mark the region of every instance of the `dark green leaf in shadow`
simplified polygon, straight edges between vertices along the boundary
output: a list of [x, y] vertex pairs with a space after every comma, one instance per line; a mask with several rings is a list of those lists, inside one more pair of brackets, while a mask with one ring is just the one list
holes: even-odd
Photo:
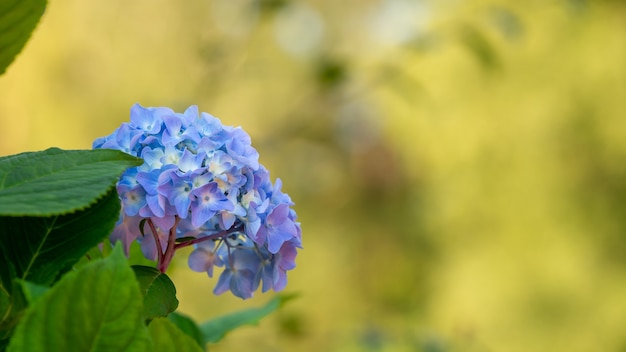
[[22, 293], [19, 283], [15, 280], [10, 283], [7, 291], [4, 286], [0, 290], [0, 351], [4, 351], [15, 328], [28, 304], [26, 298]]
[[7, 312], [10, 307], [10, 295], [8, 291], [1, 288], [0, 291], [0, 317], [1, 317], [5, 316]]
[[157, 317], [165, 317], [170, 313], [176, 310], [179, 302], [176, 296], [176, 289], [173, 283], [167, 275], [152, 267], [142, 266], [132, 266], [141, 290], [143, 297], [143, 318], [147, 321]]
[[181, 352], [200, 352], [204, 350], [189, 336], [176, 327], [174, 324], [167, 319], [157, 318], [152, 321], [148, 328], [153, 342], [153, 352], [168, 352], [172, 351]]
[[7, 216], [43, 216], [60, 215], [87, 208], [113, 188], [120, 174], [129, 167], [140, 165], [143, 161], [120, 151], [103, 149], [93, 150], [62, 150], [55, 147], [41, 152], [29, 152], [0, 158], [0, 215]]
[[27, 351], [31, 352], [46, 351], [151, 351], [149, 336], [142, 319], [141, 295], [134, 274], [126, 262], [121, 246], [117, 246], [111, 256], [91, 263], [78, 270], [68, 273], [58, 283], [27, 309], [26, 313], [19, 323], [9, 344], [8, 351], [14, 352]]
[[2, 341], [7, 341], [10, 336], [12, 330], [10, 322], [11, 322], [11, 310], [12, 306], [11, 301], [11, 297], [8, 292], [2, 288], [0, 291], [0, 351], [4, 350]]
[[194, 320], [187, 316], [183, 314], [177, 312], [173, 312], [167, 316], [168, 320], [178, 327], [180, 330], [192, 338], [201, 348], [205, 348], [204, 336], [203, 338], [202, 333], [197, 325]]
[[61, 274], [68, 270], [86, 253], [109, 235], [119, 217], [120, 209], [120, 203], [116, 190], [112, 187], [108, 193], [95, 204], [84, 210], [67, 215], [46, 217], [0, 217], [0, 257], [0, 262], [10, 262], [12, 265], [0, 267], [0, 271], [3, 278], [3, 287], [8, 290], [9, 285], [5, 286], [4, 277], [18, 278], [27, 280], [38, 284], [49, 285], [56, 281]]
[[288, 301], [296, 297], [293, 295], [278, 295], [263, 306], [258, 308], [253, 308], [240, 311], [210, 320], [201, 324], [200, 329], [207, 343], [215, 343], [219, 341], [229, 332], [243, 325], [256, 325], [264, 317], [270, 314], [278, 309]]
[[0, 74], [4, 73], [6, 69], [25, 45], [44, 12], [46, 5], [46, 0], [4, 0], [0, 2]]
[[[8, 255], [4, 253], [7, 248], [0, 243], [0, 292], [4, 292], [9, 296], [13, 285], [13, 279], [17, 276], [14, 265], [9, 259]], [[0, 232], [0, 242], [2, 237]], [[0, 216], [0, 223], [2, 221]], [[0, 315], [2, 311], [0, 308]]]

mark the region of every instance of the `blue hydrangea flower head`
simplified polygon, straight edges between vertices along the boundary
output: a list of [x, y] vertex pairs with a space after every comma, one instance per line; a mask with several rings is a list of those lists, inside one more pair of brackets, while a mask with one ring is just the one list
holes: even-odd
[[214, 268], [223, 268], [214, 292], [218, 294], [228, 291], [241, 298], [249, 298], [260, 286], [264, 292], [270, 289], [280, 292], [286, 285], [286, 272], [295, 268], [295, 258], [301, 245], [301, 229], [290, 197], [281, 191], [282, 183], [278, 178], [273, 185], [268, 172], [259, 162], [259, 153], [252, 147], [250, 136], [240, 127], [224, 126], [218, 118], [206, 113], [199, 113], [197, 106], [191, 106], [183, 114], [164, 107], [143, 107], [136, 103], [131, 109], [130, 122], [124, 123], [111, 134], [94, 141], [93, 148], [117, 149], [144, 159], [143, 165], [125, 171], [116, 186], [122, 206], [121, 218], [110, 237], [110, 242], [121, 241], [127, 253], [132, 241], [139, 241], [145, 256], [156, 261], [158, 269], [165, 272], [176, 250], [191, 245], [196, 246], [187, 260], [191, 269], [213, 276]]

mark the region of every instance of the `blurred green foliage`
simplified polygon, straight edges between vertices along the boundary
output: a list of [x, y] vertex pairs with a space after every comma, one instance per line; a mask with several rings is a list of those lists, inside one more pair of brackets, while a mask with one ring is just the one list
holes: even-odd
[[[263, 161], [292, 197], [304, 228], [304, 247], [287, 289], [301, 296], [258, 328], [243, 328], [231, 334], [211, 351], [243, 350], [268, 351], [626, 351], [626, 219], [626, 8], [621, 1], [465, 1], [375, 0], [359, 1], [194, 0], [185, 2], [116, 0], [107, 2], [53, 1], [21, 55], [0, 80], [0, 154], [55, 147], [88, 148], [94, 138], [108, 133], [126, 119], [132, 103], [183, 109], [192, 104], [250, 132]], [[211, 293], [215, 281], [185, 269], [184, 260], [172, 274], [183, 311], [200, 321], [268, 300], [261, 294], [249, 303]]]

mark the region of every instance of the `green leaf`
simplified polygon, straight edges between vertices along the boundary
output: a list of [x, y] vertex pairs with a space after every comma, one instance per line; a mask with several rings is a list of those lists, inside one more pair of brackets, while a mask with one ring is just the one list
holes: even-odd
[[92, 206], [84, 210], [68, 215], [45, 217], [0, 217], [0, 262], [12, 264], [0, 267], [0, 272], [3, 279], [3, 287], [8, 290], [10, 286], [5, 282], [7, 277], [24, 279], [38, 284], [49, 285], [56, 281], [60, 275], [71, 268], [84, 254], [103, 240], [110, 234], [119, 216], [120, 208], [120, 202], [115, 189], [111, 189], [105, 196]]
[[106, 247], [103, 243], [102, 245], [95, 246], [88, 250], [79, 260], [75, 265], [74, 263], [74, 268], [76, 269], [80, 268], [89, 263], [95, 260], [102, 259], [108, 256], [102, 251], [108, 250], [110, 253], [111, 247], [106, 240]]
[[[4, 246], [2, 246], [2, 237], [0, 237], [0, 291], [5, 292], [7, 296], [11, 293], [11, 287], [14, 285], [13, 278], [17, 277], [13, 263], [9, 259], [4, 253]], [[0, 309], [0, 314], [1, 314], [4, 309]], [[0, 317], [5, 316], [3, 313]]]
[[20, 285], [25, 298], [29, 304], [33, 304], [37, 301], [50, 289], [49, 287], [33, 283], [28, 281], [22, 280], [16, 280]]
[[62, 150], [54, 147], [41, 152], [29, 152], [0, 158], [0, 215], [9, 216], [43, 216], [60, 215], [87, 208], [113, 188], [120, 174], [129, 167], [140, 165], [142, 160], [116, 150], [99, 149], [95, 150]]
[[[5, 290], [3, 287], [0, 291], [0, 306], [2, 306], [0, 318], [0, 351], [4, 351], [13, 332], [22, 315], [23, 310], [27, 307], [27, 303], [26, 299], [22, 293], [19, 285], [16, 281], [10, 282], [10, 290]], [[13, 295], [9, 293], [13, 291]]]
[[187, 316], [183, 314], [177, 312], [173, 312], [166, 318], [171, 322], [183, 332], [189, 336], [202, 348], [204, 348], [206, 344], [203, 337], [202, 333], [197, 325], [194, 320]]
[[148, 333], [142, 320], [141, 294], [133, 273], [127, 264], [121, 247], [117, 246], [111, 256], [91, 263], [78, 270], [67, 274], [53, 287], [37, 301], [27, 309], [26, 313], [19, 323], [9, 344], [8, 351], [12, 352], [31, 351], [149, 351], [151, 346]]
[[4, 288], [0, 288], [0, 317], [4, 317], [5, 315], [8, 311], [10, 307], [10, 296], [8, 291], [4, 290]]
[[10, 336], [11, 326], [10, 322], [12, 317], [11, 316], [11, 312], [12, 306], [11, 297], [7, 291], [3, 289], [0, 289], [0, 351], [3, 351], [2, 345], [1, 341], [6, 340]]
[[45, 10], [46, 4], [46, 0], [4, 0], [0, 2], [0, 74], [4, 73], [6, 69], [25, 45]]
[[142, 266], [149, 266], [156, 267], [157, 262], [153, 260], [147, 259], [144, 255], [141, 248], [141, 244], [137, 241], [133, 241], [130, 246], [129, 250], [128, 255], [129, 262], [131, 266], [139, 265]]
[[5, 351], [6, 347], [15, 327], [19, 321], [24, 311], [29, 304], [33, 304], [43, 296], [49, 289], [48, 287], [32, 283], [27, 281], [16, 279], [13, 283], [12, 294], [6, 296], [8, 300], [6, 309], [0, 309], [5, 313], [0, 313], [0, 341], [5, 339], [5, 343], [0, 342], [0, 351]]
[[181, 352], [202, 352], [204, 349], [199, 346], [192, 338], [180, 330], [173, 323], [166, 319], [158, 318], [151, 322], [148, 328], [153, 342], [153, 347], [152, 351], [157, 352], [168, 352], [172, 351]]
[[152, 267], [142, 266], [133, 266], [132, 269], [134, 270], [143, 298], [143, 318], [147, 321], [157, 317], [165, 317], [170, 313], [176, 310], [179, 302], [176, 296], [176, 289], [173, 283], [167, 275]]
[[264, 306], [257, 308], [253, 308], [237, 312], [213, 319], [203, 323], [200, 325], [200, 329], [207, 343], [215, 343], [219, 341], [229, 332], [243, 325], [256, 325], [264, 317], [275, 311], [288, 301], [296, 297], [294, 295], [278, 295], [271, 300]]

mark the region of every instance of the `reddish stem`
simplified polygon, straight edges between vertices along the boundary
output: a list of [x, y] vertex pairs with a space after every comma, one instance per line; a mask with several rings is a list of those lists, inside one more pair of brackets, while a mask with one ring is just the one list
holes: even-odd
[[176, 228], [180, 219], [178, 216], [175, 216], [175, 222], [169, 232], [167, 247], [163, 255], [162, 260], [157, 263], [158, 269], [161, 273], [165, 273], [174, 255], [176, 249], [175, 246], [176, 232]]
[[159, 238], [157, 230], [154, 224], [151, 220], [152, 219], [148, 218], [147, 222], [152, 232], [153, 236], [154, 237], [158, 255], [157, 261], [157, 265], [160, 265], [163, 261], [164, 253], [163, 255], [161, 243]]
[[153, 222], [148, 217], [147, 222], [150, 228], [156, 243], [158, 257], [157, 260], [157, 268], [161, 273], [165, 273], [170, 264], [177, 249], [185, 247], [206, 241], [221, 238], [232, 233], [238, 232], [243, 230], [243, 225], [236, 226], [226, 230], [207, 236], [180, 243], [176, 243], [176, 229], [180, 220], [179, 216], [175, 216], [175, 223], [169, 231], [166, 250], [163, 252], [161, 243], [157, 229]]

